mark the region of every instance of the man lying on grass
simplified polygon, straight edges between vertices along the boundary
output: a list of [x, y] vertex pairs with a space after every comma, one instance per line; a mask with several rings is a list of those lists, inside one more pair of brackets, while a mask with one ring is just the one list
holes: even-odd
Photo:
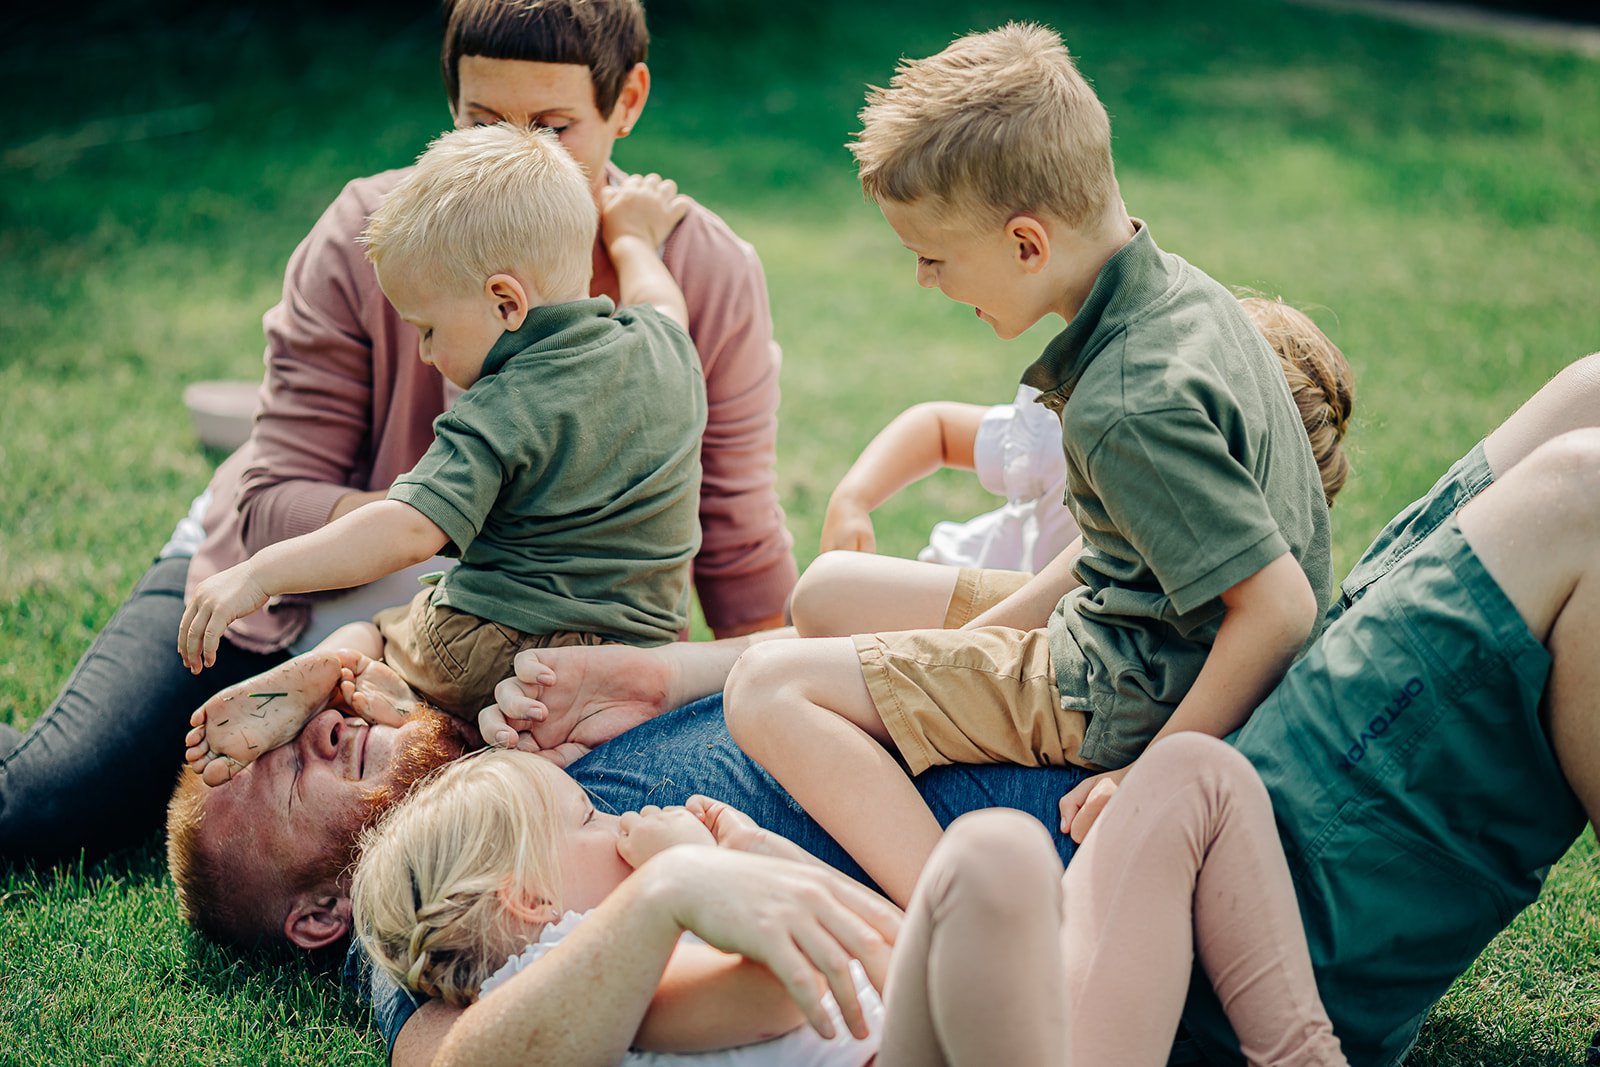
[[[1408, 1048], [1428, 1008], [1514, 914], [1536, 898], [1548, 867], [1566, 852], [1600, 801], [1600, 561], [1593, 549], [1600, 518], [1600, 358], [1597, 354], [1564, 370], [1388, 526], [1346, 579], [1336, 619], [1234, 740], [1266, 783], [1295, 881], [1322, 997], [1352, 1063], [1394, 1063]], [[396, 789], [428, 729], [425, 715], [398, 728], [353, 726], [331, 699], [341, 680], [350, 683], [350, 705], [379, 688], [377, 668], [328, 654], [304, 675], [297, 713], [311, 716], [299, 739], [248, 766], [230, 785], [208, 790], [185, 775], [169, 815], [172, 864], [188, 916], [200, 928], [228, 938], [281, 937], [308, 948], [334, 944], [348, 932], [350, 911], [343, 871], [357, 824]], [[694, 791], [719, 796], [847, 871], [855, 871], [735, 748], [703, 706], [649, 720], [574, 765], [574, 776], [617, 811], [647, 803], [679, 803]], [[541, 675], [540, 692], [552, 730], [601, 717], [637, 721], [700, 694], [638, 678], [707, 680], [693, 672], [586, 671], [578, 666]], [[952, 797], [971, 808], [1002, 803], [1030, 810], [1049, 826], [1064, 771], [991, 767], [934, 769], [918, 785], [947, 821]], [[1238, 1060], [1226, 1023], [1202, 981], [1184, 1019], [1218, 1062]], [[429, 1056], [451, 1018], [430, 1004], [409, 1026], [400, 1052]], [[265, 676], [220, 696], [246, 710], [264, 694], [292, 691], [288, 677]], [[627, 651], [644, 667], [652, 656], [721, 655], [715, 645]], [[1523, 549], [1529, 515], [1540, 516], [1540, 551]]]

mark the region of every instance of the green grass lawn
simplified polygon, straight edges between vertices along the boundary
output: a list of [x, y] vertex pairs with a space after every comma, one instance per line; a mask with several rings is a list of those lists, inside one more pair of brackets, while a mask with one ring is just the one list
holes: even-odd
[[[1058, 26], [1111, 109], [1124, 196], [1162, 243], [1225, 281], [1281, 294], [1309, 309], [1355, 364], [1360, 382], [1352, 480], [1333, 513], [1340, 573], [1385, 520], [1566, 361], [1595, 347], [1600, 288], [1600, 66], [1578, 57], [1275, 3], [1080, 5], [934, 0], [812, 5], [728, 16], [713, 0], [662, 0], [654, 5], [656, 87], [644, 122], [617, 154], [623, 166], [662, 171], [723, 215], [763, 253], [785, 357], [780, 483], [802, 565], [813, 556], [827, 493], [869, 435], [902, 407], [931, 397], [1005, 401], [1050, 327], [1004, 345], [965, 310], [913, 285], [913, 261], [858, 193], [844, 147], [866, 81], [884, 82], [900, 54], [929, 54], [955, 34], [1023, 16]], [[406, 163], [448, 120], [436, 74], [436, 21], [423, 3], [407, 14], [325, 17], [290, 8], [209, 10], [137, 23], [138, 4], [51, 18], [7, 35], [0, 95], [0, 495], [0, 720], [25, 725], [47, 706], [77, 658], [147, 565], [216, 462], [197, 447], [179, 396], [190, 380], [260, 374], [260, 313], [275, 300], [287, 254], [347, 178]], [[0, 1063], [359, 1063], [382, 1059], [361, 1007], [341, 997], [325, 973], [299, 962], [234, 960], [186, 935], [153, 848], [83, 869], [0, 873]], [[1589, 835], [1555, 871], [1547, 897], [1518, 920], [1433, 1014], [1413, 1064], [1576, 1064], [1600, 1020], [1600, 857]], [[992, 506], [970, 477], [934, 477], [878, 513], [881, 550], [913, 554], [935, 520]]]

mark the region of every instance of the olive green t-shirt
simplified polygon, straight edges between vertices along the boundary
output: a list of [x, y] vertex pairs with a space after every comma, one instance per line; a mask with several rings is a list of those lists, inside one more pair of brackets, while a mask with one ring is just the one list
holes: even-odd
[[1090, 714], [1079, 759], [1110, 769], [1127, 765], [1139, 755], [1195, 681], [1216, 636], [1224, 610], [1220, 595], [1288, 550], [1300, 562], [1317, 597], [1319, 619], [1332, 600], [1329, 515], [1314, 457], [1277, 358], [1230, 292], [1184, 260], [1160, 250], [1142, 223], [1136, 235], [1104, 265], [1083, 307], [1021, 379], [1061, 413], [1068, 474], [1066, 501], [1083, 531], [1084, 549], [1075, 572], [1083, 584], [1063, 599], [1049, 623], [1051, 650], [1063, 707]]
[[444, 551], [461, 559], [439, 584], [443, 604], [530, 634], [567, 630], [601, 634], [629, 644], [672, 641], [687, 624], [690, 562], [699, 544], [699, 448], [707, 414], [700, 360], [686, 331], [648, 306], [615, 309], [602, 297], [534, 308], [518, 331], [504, 334], [489, 353], [481, 376], [434, 424], [436, 440], [412, 470], [394, 481], [388, 496], [417, 508], [451, 539]]

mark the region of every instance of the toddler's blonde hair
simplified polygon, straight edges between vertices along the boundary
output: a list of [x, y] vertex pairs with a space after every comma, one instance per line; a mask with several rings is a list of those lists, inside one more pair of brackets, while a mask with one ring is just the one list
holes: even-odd
[[509, 273], [535, 289], [538, 302], [548, 303], [587, 295], [598, 213], [584, 173], [551, 132], [498, 124], [449, 131], [430, 143], [413, 170], [388, 195], [373, 214], [361, 239], [377, 271], [404, 270], [462, 293], [473, 292], [496, 273]]
[[1327, 503], [1331, 505], [1348, 478], [1349, 460], [1342, 444], [1353, 412], [1355, 389], [1353, 372], [1343, 353], [1303, 312], [1277, 298], [1250, 295], [1239, 299], [1255, 326], [1277, 355], [1316, 459]]
[[851, 145], [865, 193], [874, 200], [907, 203], [927, 199], [945, 215], [971, 214], [976, 225], [1000, 222], [1020, 212], [1043, 212], [1081, 229], [1098, 221], [1120, 198], [1112, 162], [1109, 121], [1104, 107], [1078, 69], [1057, 33], [1034, 23], [1010, 23], [999, 29], [960, 37], [937, 56], [901, 61], [887, 89], [872, 87], [860, 116], [862, 129]]
[[539, 926], [560, 914], [558, 836], [553, 817], [557, 803], [547, 768], [540, 767], [537, 755], [493, 748], [443, 767], [362, 835], [351, 892], [355, 928], [374, 963], [407, 989], [462, 1007], [475, 999], [483, 982], [537, 935]]

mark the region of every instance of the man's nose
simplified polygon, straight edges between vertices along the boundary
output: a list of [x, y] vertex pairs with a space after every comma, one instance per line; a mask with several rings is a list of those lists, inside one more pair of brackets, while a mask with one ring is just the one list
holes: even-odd
[[328, 708], [314, 716], [303, 729], [301, 735], [301, 743], [307, 755], [313, 758], [324, 760], [332, 760], [338, 752], [338, 742], [344, 728], [343, 715], [335, 709]]

